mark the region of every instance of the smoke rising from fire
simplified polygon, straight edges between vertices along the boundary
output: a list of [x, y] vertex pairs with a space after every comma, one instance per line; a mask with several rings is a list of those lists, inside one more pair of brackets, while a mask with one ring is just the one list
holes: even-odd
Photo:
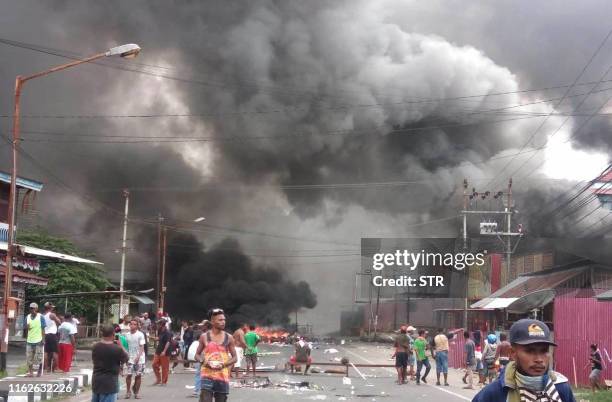
[[[146, 244], [156, 226], [139, 224], [137, 217], [154, 219], [160, 211], [169, 221], [190, 221], [203, 214], [211, 224], [286, 235], [292, 239], [213, 230], [202, 225], [196, 239], [211, 247], [205, 251], [170, 248], [172, 286], [169, 301], [175, 309], [203, 308], [226, 303], [241, 317], [268, 309], [283, 323], [290, 308], [285, 308], [287, 291], [305, 293], [296, 299], [304, 306], [312, 305], [311, 295], [294, 284], [307, 280], [322, 307], [349, 304], [357, 261], [348, 262], [342, 247], [327, 240], [358, 245], [360, 236], [413, 235], [454, 236], [458, 226], [451, 220], [418, 227], [413, 224], [455, 216], [461, 205], [461, 184], [465, 176], [480, 191], [528, 140], [541, 120], [511, 113], [549, 113], [553, 101], [520, 107], [515, 105], [558, 96], [560, 92], [514, 94], [526, 84], [545, 87], [542, 65], [559, 64], [571, 75], [557, 78], [570, 83], [579, 67], [555, 61], [543, 62], [533, 74], [517, 67], [524, 41], [509, 54], [483, 39], [452, 31], [445, 17], [425, 28], [413, 17], [401, 19], [417, 4], [382, 1], [300, 2], [296, 1], [196, 2], [179, 5], [162, 1], [104, 2], [55, 2], [49, 6], [27, 1], [6, 3], [0, 22], [15, 39], [88, 54], [118, 43], [137, 42], [144, 48], [135, 70], [186, 79], [182, 81], [90, 65], [30, 83], [24, 90], [23, 109], [30, 114], [88, 115], [195, 114], [184, 118], [23, 119], [24, 148], [74, 190], [69, 192], [25, 160], [22, 173], [47, 182], [39, 203], [44, 224], [62, 233], [72, 233], [85, 248], [97, 251], [112, 273], [117, 273], [121, 216], [77, 196], [85, 192], [120, 212], [123, 206], [122, 187], [132, 188], [128, 278], [135, 283], [155, 272], [155, 252]], [[530, 181], [533, 168], [545, 161], [541, 152], [515, 177], [515, 195], [527, 225], [569, 185], [561, 182]], [[62, 60], [19, 49], [1, 47], [0, 80], [6, 94], [10, 92], [15, 75], [43, 69]], [[212, 261], [225, 255], [220, 248], [228, 236], [235, 236], [244, 251], [231, 254], [246, 267], [230, 274]], [[236, 293], [250, 294], [247, 277], [259, 284], [271, 280], [270, 304], [262, 302], [251, 312]], [[133, 144], [92, 143], [116, 137], [207, 137], [213, 141]], [[344, 188], [291, 189], [290, 184], [416, 181], [412, 185]], [[562, 119], [553, 116], [529, 147], [541, 146]], [[205, 278], [208, 271], [215, 272], [222, 292], [206, 283], [196, 290], [189, 279]], [[293, 258], [249, 257], [249, 249], [292, 250], [278, 253]], [[318, 318], [337, 324], [337, 309], [317, 308]], [[605, 141], [606, 123], [599, 122], [597, 133], [588, 136], [596, 146]], [[499, 177], [488, 190], [503, 190], [507, 177]], [[466, 95], [502, 92], [507, 95], [456, 99]], [[532, 154], [524, 154], [514, 159], [511, 171]], [[10, 98], [0, 99], [2, 111], [11, 111]], [[574, 126], [568, 124], [558, 136], [570, 134]], [[27, 131], [40, 131], [70, 135], [31, 134]], [[487, 33], [488, 22], [473, 30]], [[195, 238], [180, 242], [197, 246]], [[5, 133], [11, 121], [2, 119]], [[551, 227], [566, 230], [562, 222]], [[64, 139], [68, 142], [34, 142]], [[301, 237], [320, 242], [296, 241]], [[2, 153], [3, 167], [9, 155]], [[590, 149], [586, 139], [579, 143]]]

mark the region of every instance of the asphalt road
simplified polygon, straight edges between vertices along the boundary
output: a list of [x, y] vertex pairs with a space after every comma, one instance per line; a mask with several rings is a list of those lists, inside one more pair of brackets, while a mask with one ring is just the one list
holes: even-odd
[[[300, 374], [272, 373], [260, 373], [256, 382], [265, 383], [267, 378], [273, 384], [265, 388], [253, 386], [251, 379], [246, 386], [233, 381], [230, 393], [229, 401], [260, 401], [273, 402], [325, 400], [330, 401], [403, 401], [407, 400], [418, 401], [470, 401], [476, 392], [462, 389], [463, 384], [460, 379], [461, 373], [452, 370], [449, 377], [450, 387], [435, 387], [435, 367], [429, 375], [429, 384], [417, 386], [413, 381], [407, 385], [395, 385], [395, 370], [391, 368], [359, 368], [361, 375], [351, 367], [350, 374], [350, 384], [343, 383], [343, 376], [339, 374], [330, 374], [316, 373], [306, 376]], [[318, 362], [328, 362], [346, 356], [352, 363], [391, 364], [390, 356], [393, 350], [387, 345], [352, 344], [343, 346], [329, 345], [321, 345], [313, 351], [313, 361]], [[193, 372], [186, 372], [179, 366], [176, 373], [172, 374], [167, 387], [153, 387], [154, 377], [149, 371], [143, 380], [143, 387], [141, 391], [142, 401], [196, 401], [191, 395], [193, 388]], [[263, 345], [261, 351], [268, 354], [260, 358], [260, 366], [282, 366], [288, 359], [293, 348], [270, 345]], [[90, 393], [85, 393], [70, 400], [81, 402], [89, 401], [91, 397]], [[336, 349], [338, 353], [325, 353], [325, 349]], [[301, 382], [307, 382], [308, 386], [299, 387]], [[122, 389], [120, 395], [121, 400], [126, 390]], [[319, 367], [325, 369], [331, 367]]]

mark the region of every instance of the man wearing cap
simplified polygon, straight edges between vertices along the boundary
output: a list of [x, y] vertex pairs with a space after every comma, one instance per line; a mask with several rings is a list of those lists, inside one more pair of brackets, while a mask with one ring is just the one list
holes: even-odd
[[61, 326], [61, 322], [57, 316], [53, 311], [55, 307], [51, 302], [46, 302], [44, 305], [45, 334], [44, 341], [44, 363], [47, 370], [52, 373], [58, 368], [59, 354], [58, 337], [57, 333], [59, 324]]
[[33, 377], [33, 371], [35, 365], [38, 371], [38, 376], [42, 376], [43, 343], [45, 335], [45, 319], [38, 311], [38, 303], [31, 303], [29, 307], [30, 309], [30, 313], [26, 318], [25, 332], [26, 342], [26, 361], [28, 368], [28, 377]]
[[522, 319], [513, 324], [510, 330], [509, 340], [512, 347], [511, 354], [513, 361], [508, 364], [497, 380], [489, 384], [474, 397], [473, 402], [525, 402], [529, 401], [544, 402], [575, 402], [571, 388], [566, 377], [552, 370], [549, 364], [550, 346], [557, 346], [551, 339], [549, 328], [542, 321], [527, 319]]

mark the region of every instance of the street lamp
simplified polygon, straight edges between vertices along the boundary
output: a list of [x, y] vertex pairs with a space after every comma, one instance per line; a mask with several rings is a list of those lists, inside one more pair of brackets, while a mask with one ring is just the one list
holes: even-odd
[[115, 56], [126, 58], [133, 58], [140, 52], [141, 48], [135, 44], [127, 44], [114, 47], [105, 52], [96, 54], [87, 58], [54, 67], [44, 71], [27, 76], [17, 76], [15, 83], [13, 124], [12, 135], [12, 159], [11, 182], [9, 195], [8, 214], [8, 231], [6, 265], [5, 286], [3, 298], [3, 323], [2, 339], [0, 342], [0, 370], [6, 370], [6, 355], [8, 348], [8, 314], [9, 300], [12, 288], [12, 259], [15, 252], [14, 238], [15, 216], [15, 212], [17, 193], [16, 184], [17, 174], [18, 145], [20, 138], [20, 104], [21, 90], [24, 83], [33, 79], [37, 78], [82, 64], [106, 57]]
[[[167, 244], [167, 226], [162, 226], [163, 218], [159, 214], [158, 240], [158, 265], [157, 278], [158, 282], [157, 303], [157, 311], [165, 311], [166, 275], [166, 266]], [[205, 221], [205, 217], [201, 216], [192, 220], [193, 223], [200, 223]]]

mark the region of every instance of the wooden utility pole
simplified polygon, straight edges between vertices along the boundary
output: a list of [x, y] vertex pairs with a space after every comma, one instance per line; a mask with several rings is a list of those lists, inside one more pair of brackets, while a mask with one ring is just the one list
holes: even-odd
[[163, 226], [162, 233], [162, 250], [161, 273], [161, 281], [160, 304], [160, 309], [164, 312], [165, 304], [165, 295], [166, 291], [165, 280], [166, 266], [167, 244], [167, 228]]
[[156, 284], [156, 315], [161, 305], [161, 272], [162, 250], [162, 226], [163, 218], [160, 212], [158, 215], [158, 234], [157, 257], [157, 261]]
[[[463, 184], [464, 189], [463, 202], [463, 209], [464, 213], [462, 214], [463, 218], [463, 251], [467, 252], [468, 248], [467, 227], [467, 213], [464, 212], [468, 209], [469, 198], [468, 193], [468, 181], [466, 177]], [[469, 274], [466, 267], [465, 289], [464, 293], [465, 297], [464, 299], [463, 320], [463, 325], [464, 329], [467, 329], [468, 321], [468, 315], [469, 279]]]

